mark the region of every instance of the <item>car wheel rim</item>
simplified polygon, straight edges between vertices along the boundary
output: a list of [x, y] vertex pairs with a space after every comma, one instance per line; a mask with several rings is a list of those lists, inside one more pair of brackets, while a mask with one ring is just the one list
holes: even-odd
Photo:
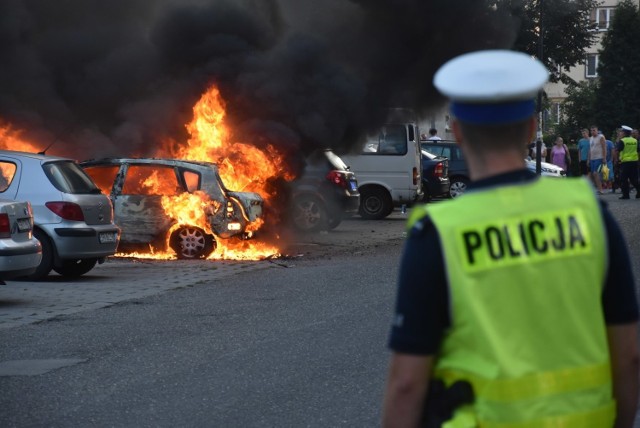
[[457, 182], [452, 183], [450, 187], [450, 192], [451, 196], [455, 198], [455, 197], [459, 196], [465, 192], [466, 188], [467, 187], [465, 183], [460, 181], [455, 181]]
[[206, 244], [206, 238], [201, 230], [194, 228], [184, 228], [180, 230], [178, 237], [182, 256], [189, 258], [199, 257], [204, 251]]
[[313, 228], [318, 224], [321, 219], [321, 214], [320, 209], [318, 205], [312, 201], [304, 201], [299, 203], [295, 218], [296, 224], [305, 229]]

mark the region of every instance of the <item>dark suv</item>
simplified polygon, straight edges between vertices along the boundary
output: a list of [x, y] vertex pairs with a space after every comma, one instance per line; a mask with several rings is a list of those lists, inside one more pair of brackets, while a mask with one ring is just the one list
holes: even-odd
[[429, 140], [427, 141], [421, 141], [421, 148], [426, 151], [435, 155], [445, 157], [449, 159], [448, 167], [450, 187], [449, 190], [449, 196], [454, 198], [464, 193], [469, 183], [469, 172], [463, 155], [459, 147], [455, 141], [445, 140], [439, 140], [435, 141]]
[[292, 215], [293, 224], [298, 230], [308, 232], [333, 229], [339, 225], [344, 217], [352, 215], [358, 212], [360, 197], [355, 173], [351, 172], [342, 159], [330, 150], [326, 150], [315, 153], [307, 159], [304, 173], [292, 183]]

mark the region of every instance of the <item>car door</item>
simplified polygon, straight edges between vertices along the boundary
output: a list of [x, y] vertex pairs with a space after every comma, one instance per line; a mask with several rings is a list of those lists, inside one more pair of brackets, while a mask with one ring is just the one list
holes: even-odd
[[150, 164], [127, 164], [121, 171], [122, 178], [119, 185], [114, 187], [113, 200], [116, 222], [122, 229], [121, 242], [132, 243], [150, 243], [164, 238], [173, 221], [168, 216], [162, 206], [162, 197], [179, 194], [182, 190], [180, 186], [173, 166]]

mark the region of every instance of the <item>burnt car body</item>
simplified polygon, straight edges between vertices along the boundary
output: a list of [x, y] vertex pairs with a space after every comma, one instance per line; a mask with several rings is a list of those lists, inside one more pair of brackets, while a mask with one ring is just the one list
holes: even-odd
[[305, 232], [311, 232], [334, 229], [340, 224], [343, 218], [348, 217], [358, 212], [360, 201], [360, 196], [356, 176], [342, 160], [342, 159], [330, 150], [325, 150], [311, 154], [307, 159], [303, 174], [292, 183], [292, 207], [293, 223], [297, 230]]
[[[236, 192], [227, 190], [219, 174], [217, 165], [211, 163], [172, 159], [128, 158], [110, 158], [80, 162], [81, 166], [93, 179], [103, 192], [109, 195], [113, 204], [116, 224], [122, 229], [121, 242], [123, 247], [144, 244], [162, 248], [167, 241], [179, 258], [205, 258], [216, 248], [216, 239], [249, 238], [253, 233], [249, 225], [261, 218], [263, 209], [263, 199], [259, 194], [250, 192]], [[170, 197], [199, 192], [205, 193], [205, 201], [202, 207], [203, 212], [193, 212], [195, 216], [205, 214], [207, 227], [203, 228], [168, 215], [162, 205], [162, 197]], [[155, 185], [148, 184], [152, 178]]]

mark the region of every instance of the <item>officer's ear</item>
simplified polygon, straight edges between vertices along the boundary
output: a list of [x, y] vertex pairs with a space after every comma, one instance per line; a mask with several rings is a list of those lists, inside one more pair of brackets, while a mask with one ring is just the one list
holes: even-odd
[[528, 132], [529, 137], [527, 141], [534, 141], [537, 137], [538, 121], [536, 115], [532, 115], [528, 120], [527, 122]]
[[456, 141], [459, 143], [459, 142], [464, 141], [464, 137], [461, 128], [459, 121], [454, 118], [452, 118], [451, 123], [451, 128]]

